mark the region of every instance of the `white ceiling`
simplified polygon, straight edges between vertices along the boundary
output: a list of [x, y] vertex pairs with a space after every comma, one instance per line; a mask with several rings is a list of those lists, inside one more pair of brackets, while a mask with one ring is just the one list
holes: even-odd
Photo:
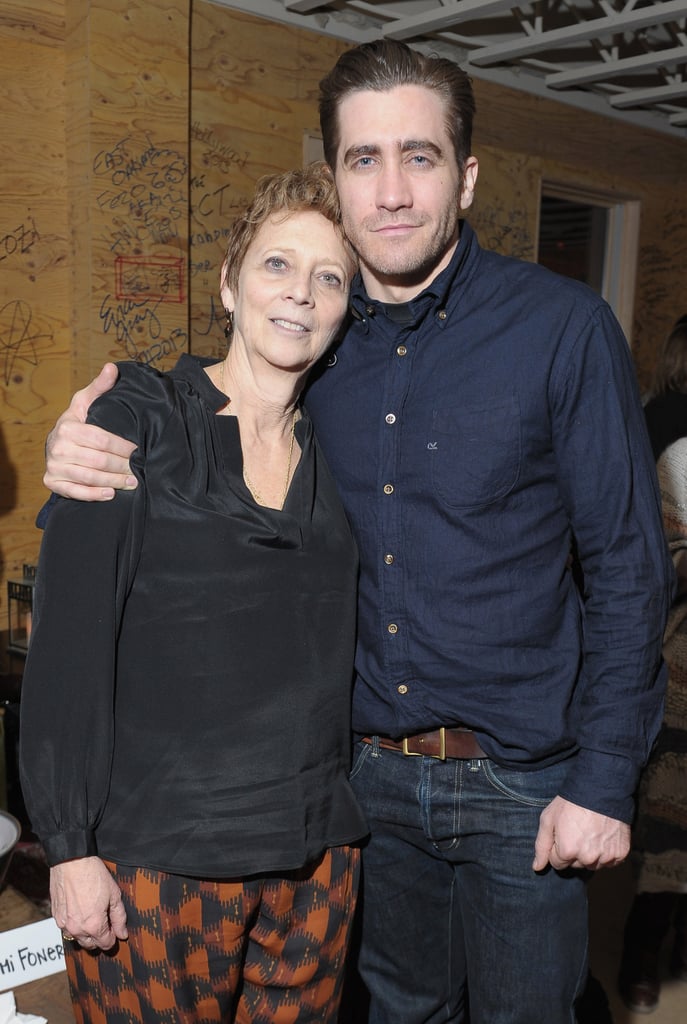
[[212, 0], [221, 6], [329, 35], [354, 44], [382, 37], [401, 39], [424, 52], [433, 52], [457, 61], [473, 78], [484, 78], [648, 128], [683, 137], [687, 136], [687, 3], [676, 0], [539, 0], [514, 4], [505, 0], [320, 0]]

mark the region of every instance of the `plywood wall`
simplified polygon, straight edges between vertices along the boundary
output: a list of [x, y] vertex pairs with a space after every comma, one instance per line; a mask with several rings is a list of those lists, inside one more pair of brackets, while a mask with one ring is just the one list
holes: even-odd
[[42, 484], [44, 438], [76, 385], [87, 381], [106, 359], [129, 357], [169, 366], [188, 345], [188, 165], [190, 0], [34, 0], [29, 4], [0, 0], [0, 121], [5, 150], [0, 166], [0, 407], [0, 666], [5, 652], [7, 578], [20, 576], [23, 564], [36, 562], [41, 537], [34, 525], [35, 515], [47, 496]]
[[191, 138], [191, 347], [198, 354], [219, 355], [223, 350], [224, 315], [218, 300], [219, 277], [225, 235], [235, 210], [245, 207], [253, 192], [255, 183], [261, 175], [302, 165], [304, 133], [319, 133], [317, 106], [318, 83], [346, 46], [330, 38], [241, 15], [236, 15], [210, 3], [197, 2], [193, 8]]
[[20, 2], [0, 6], [0, 117], [4, 150], [0, 165], [0, 614], [0, 665], [4, 655], [7, 624], [6, 577], [15, 576], [25, 562], [35, 562], [39, 537], [32, 522], [45, 494], [41, 484], [40, 462], [45, 435], [55, 416], [55, 410], [69, 392], [70, 356], [70, 247], [67, 209], [64, 88], [65, 65], [63, 4], [51, 0], [33, 3], [30, 15]]
[[190, 28], [190, 0], [66, 0], [66, 74], [65, 121], [67, 143], [69, 216], [72, 239], [73, 271], [72, 376], [76, 384], [90, 378], [107, 359], [134, 359], [168, 368], [188, 346], [188, 126], [190, 109], [188, 51]]
[[[0, 181], [0, 631], [7, 621], [6, 580], [36, 558], [40, 538], [32, 523], [45, 495], [41, 482], [44, 437], [76, 385], [87, 381], [106, 358], [138, 358], [166, 368], [184, 348], [219, 357], [224, 345], [217, 287], [226, 230], [260, 175], [302, 163], [304, 136], [317, 135], [316, 86], [346, 45], [327, 37], [275, 24], [199, 0], [0, 0], [0, 124], [4, 145]], [[647, 384], [658, 345], [676, 317], [687, 311], [684, 295], [687, 261], [687, 141], [647, 131], [475, 79], [477, 114], [474, 146], [481, 168], [476, 202], [469, 216], [486, 246], [527, 259], [535, 258], [541, 180], [565, 183], [641, 202], [640, 249], [631, 342], [641, 384]], [[0, 634], [0, 666], [6, 642]]]
[[482, 161], [473, 221], [480, 231], [484, 217], [505, 229], [509, 226], [504, 211], [535, 233], [532, 238], [532, 255], [536, 250], [536, 213], [542, 180], [603, 193], [620, 201], [630, 199], [640, 202], [640, 230], [634, 310], [631, 326], [632, 350], [641, 386], [649, 385], [657, 349], [677, 318], [687, 311], [683, 285], [687, 277], [687, 136], [681, 138], [634, 127], [619, 120], [585, 113], [574, 107], [510, 90], [495, 84], [474, 79], [477, 106], [475, 149]]

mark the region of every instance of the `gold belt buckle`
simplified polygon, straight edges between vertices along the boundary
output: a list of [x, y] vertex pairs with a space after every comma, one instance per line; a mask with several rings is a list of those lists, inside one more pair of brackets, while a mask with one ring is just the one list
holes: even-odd
[[[442, 761], [446, 761], [446, 731], [445, 727], [440, 727], [438, 731], [440, 735], [440, 749], [438, 754], [425, 755], [433, 757]], [[411, 752], [408, 748], [408, 737], [404, 737], [402, 743], [402, 751], [405, 756], [426, 756], [421, 752]]]

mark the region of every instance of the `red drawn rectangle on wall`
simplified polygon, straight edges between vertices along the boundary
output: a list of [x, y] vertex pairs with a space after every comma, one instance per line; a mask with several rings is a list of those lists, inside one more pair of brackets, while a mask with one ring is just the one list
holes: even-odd
[[130, 300], [138, 302], [148, 299], [160, 302], [182, 303], [185, 299], [184, 276], [184, 259], [180, 257], [144, 257], [120, 256], [115, 259], [116, 299], [121, 300]]

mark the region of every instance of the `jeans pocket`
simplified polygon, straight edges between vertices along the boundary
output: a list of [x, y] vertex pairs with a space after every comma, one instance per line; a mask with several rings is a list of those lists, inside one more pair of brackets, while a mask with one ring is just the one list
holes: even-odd
[[558, 793], [567, 770], [562, 762], [543, 768], [527, 771], [505, 767], [490, 760], [482, 761], [486, 779], [500, 793], [518, 803], [532, 807], [546, 807]]
[[350, 780], [354, 779], [361, 770], [372, 750], [372, 745], [361, 741], [354, 750], [354, 754], [352, 766], [349, 776]]

